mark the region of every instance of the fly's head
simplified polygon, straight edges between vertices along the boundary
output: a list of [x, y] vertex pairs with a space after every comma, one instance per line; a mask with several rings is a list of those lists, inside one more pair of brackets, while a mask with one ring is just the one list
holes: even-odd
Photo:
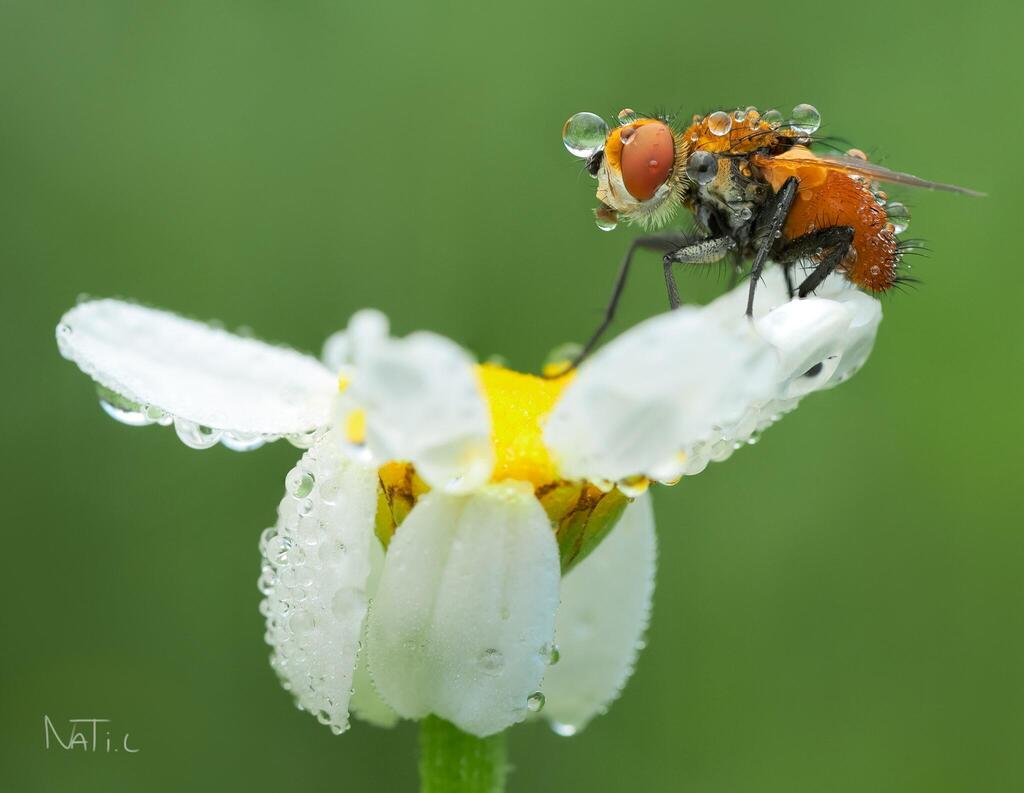
[[646, 227], [661, 226], [670, 219], [680, 202], [686, 181], [685, 171], [688, 149], [682, 138], [663, 119], [641, 116], [630, 110], [622, 110], [618, 116], [618, 125], [610, 129], [602, 118], [592, 113], [576, 113], [563, 126], [563, 142], [569, 152], [585, 161], [587, 171], [598, 180], [596, 196], [601, 205], [595, 211], [598, 226], [606, 230], [614, 227], [619, 220], [639, 223]]

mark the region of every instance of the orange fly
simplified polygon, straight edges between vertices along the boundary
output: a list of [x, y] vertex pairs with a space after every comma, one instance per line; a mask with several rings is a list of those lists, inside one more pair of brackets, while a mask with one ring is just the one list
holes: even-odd
[[[769, 259], [782, 266], [791, 296], [807, 297], [834, 270], [865, 290], [881, 293], [908, 279], [901, 271], [901, 259], [916, 243], [898, 239], [910, 220], [905, 205], [889, 201], [879, 184], [884, 182], [977, 195], [976, 191], [926, 180], [869, 163], [862, 151], [852, 149], [843, 154], [819, 154], [811, 151], [821, 119], [813, 105], [795, 107], [788, 121], [776, 110], [761, 114], [754, 108], [696, 116], [686, 128], [664, 117], [640, 115], [629, 108], [620, 112], [614, 129], [593, 113], [577, 113], [563, 127], [563, 141], [569, 152], [585, 161], [588, 172], [598, 180], [597, 226], [609, 231], [622, 219], [650, 229], [666, 225], [681, 205], [695, 218], [695, 231], [646, 234], [633, 241], [622, 264], [604, 320], [573, 363], [574, 367], [591, 351], [612, 320], [635, 252], [643, 248], [663, 253], [663, 268], [671, 308], [680, 305], [673, 269], [676, 264], [705, 264], [731, 259], [736, 274], [751, 260], [747, 314], [752, 316], [756, 286]], [[804, 279], [794, 287], [793, 269], [802, 268]]]

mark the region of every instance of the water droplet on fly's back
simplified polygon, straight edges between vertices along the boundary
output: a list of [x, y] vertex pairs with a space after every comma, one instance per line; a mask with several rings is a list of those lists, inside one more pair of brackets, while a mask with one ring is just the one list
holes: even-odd
[[529, 696], [527, 700], [527, 706], [528, 710], [535, 713], [540, 711], [543, 709], [546, 699], [543, 693], [539, 692], [535, 692]]
[[624, 108], [616, 115], [620, 125], [624, 125], [629, 123], [636, 118], [636, 112], [630, 108]]
[[809, 104], [803, 103], [794, 107], [790, 119], [790, 126], [797, 132], [802, 135], [810, 135], [817, 131], [821, 123], [821, 118], [820, 114], [816, 108]]
[[729, 133], [732, 127], [732, 118], [729, 114], [722, 111], [717, 111], [707, 116], [707, 126], [709, 131], [714, 135], [719, 136], [723, 136]]
[[608, 133], [608, 125], [601, 117], [589, 112], [582, 112], [574, 115], [566, 121], [563, 127], [563, 142], [566, 148], [570, 153], [579, 158], [588, 158], [604, 146], [605, 140]]
[[778, 129], [783, 123], [784, 119], [780, 111], [772, 109], [765, 112], [761, 118], [761, 120], [767, 123], [772, 129]]
[[893, 224], [896, 234], [900, 234], [906, 231], [909, 226], [910, 218], [910, 213], [908, 208], [900, 202], [895, 201], [887, 204], [886, 211], [889, 222]]

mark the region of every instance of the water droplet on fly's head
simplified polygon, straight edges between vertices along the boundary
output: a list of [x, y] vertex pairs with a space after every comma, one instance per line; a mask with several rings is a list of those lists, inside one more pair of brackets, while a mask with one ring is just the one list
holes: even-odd
[[500, 650], [492, 648], [487, 648], [478, 656], [478, 663], [482, 671], [489, 674], [496, 674], [500, 673], [504, 665], [504, 657]]
[[715, 155], [706, 151], [696, 151], [688, 158], [685, 171], [688, 178], [698, 184], [702, 185], [707, 184], [714, 179], [718, 171], [718, 161]]
[[886, 205], [886, 211], [888, 220], [895, 228], [895, 233], [900, 234], [907, 230], [910, 220], [910, 214], [909, 210], [906, 206], [899, 202], [894, 201]]
[[774, 129], [778, 128], [783, 124], [784, 119], [781, 113], [778, 110], [772, 109], [765, 112], [761, 118], [761, 120], [765, 122]]
[[717, 111], [707, 116], [707, 122], [708, 130], [714, 135], [719, 136], [723, 136], [729, 133], [732, 127], [732, 118], [729, 114], [722, 111]]
[[546, 699], [543, 693], [539, 692], [535, 692], [529, 696], [527, 700], [527, 706], [528, 710], [535, 713], [540, 711], [543, 709]]
[[579, 158], [588, 158], [603, 147], [608, 133], [608, 125], [601, 117], [589, 112], [582, 112], [574, 115], [566, 121], [563, 127], [563, 142], [566, 148], [570, 153]]
[[868, 160], [866, 153], [859, 149], [851, 148], [845, 153], [849, 157], [866, 161]]
[[630, 123], [636, 116], [636, 112], [630, 108], [623, 108], [617, 115], [617, 119], [621, 125]]
[[618, 219], [617, 212], [609, 207], [603, 206], [595, 210], [595, 221], [598, 228], [603, 231], [610, 231], [615, 229], [618, 223]]
[[820, 114], [816, 108], [809, 104], [803, 103], [794, 107], [790, 119], [790, 126], [797, 132], [803, 135], [810, 135], [817, 131], [820, 126], [821, 118]]

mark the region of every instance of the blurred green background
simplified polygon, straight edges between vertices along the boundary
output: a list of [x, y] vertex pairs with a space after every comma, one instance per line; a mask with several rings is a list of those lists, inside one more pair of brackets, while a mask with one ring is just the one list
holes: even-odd
[[[57, 355], [52, 328], [80, 294], [127, 296], [313, 350], [359, 306], [381, 307], [400, 333], [427, 326], [485, 355], [502, 352], [517, 367], [535, 368], [555, 343], [583, 337], [595, 324], [631, 231], [597, 232], [592, 221], [593, 185], [558, 139], [564, 118], [583, 108], [610, 116], [623, 106], [693, 111], [815, 103], [828, 131], [899, 169], [988, 191], [987, 199], [894, 190], [916, 213], [910, 230], [935, 251], [913, 268], [926, 283], [916, 292], [885, 298], [886, 321], [868, 368], [837, 391], [812, 397], [751, 450], [655, 496], [662, 550], [653, 625], [635, 677], [610, 713], [570, 740], [535, 724], [513, 730], [511, 790], [628, 790], [733, 793], [1012, 791], [1024, 789], [1024, 640], [1021, 451], [1024, 343], [1018, 327], [1021, 182], [1020, 6], [986, 1], [939, 7], [926, 1], [794, 6], [735, 2], [363, 4], [201, 0], [174, 2], [9, 0], [0, 6], [0, 258], [2, 262], [4, 558], [0, 620], [0, 788], [6, 791], [409, 790], [415, 786], [414, 727], [383, 731], [360, 725], [339, 739], [293, 706], [270, 672], [257, 606], [258, 532], [272, 521], [285, 474], [299, 453], [283, 443], [250, 455], [186, 449], [169, 430], [123, 428], [102, 415], [87, 379]], [[107, 717], [142, 750], [136, 755], [45, 751], [42, 718]], [[638, 267], [617, 330], [664, 308], [660, 269], [652, 257]], [[712, 275], [683, 279], [687, 297], [705, 301], [723, 287]]]

